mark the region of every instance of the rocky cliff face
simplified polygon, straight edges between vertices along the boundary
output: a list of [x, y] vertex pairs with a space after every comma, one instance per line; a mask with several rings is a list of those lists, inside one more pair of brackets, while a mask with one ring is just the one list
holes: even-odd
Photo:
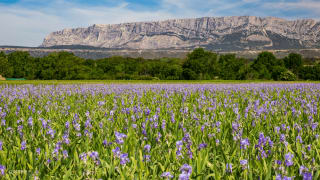
[[217, 51], [238, 50], [281, 49], [310, 48], [320, 48], [320, 22], [311, 19], [307, 19], [290, 21], [283, 19], [271, 17], [264, 18], [249, 16], [237, 16], [235, 17], [207, 17], [191, 19], [178, 19], [156, 22], [142, 22], [106, 25], [94, 25], [87, 28], [66, 29], [49, 34], [44, 40], [42, 47], [47, 47], [61, 45], [82, 45], [109, 48], [134, 49], [187, 49], [197, 47], [203, 47], [208, 49]]

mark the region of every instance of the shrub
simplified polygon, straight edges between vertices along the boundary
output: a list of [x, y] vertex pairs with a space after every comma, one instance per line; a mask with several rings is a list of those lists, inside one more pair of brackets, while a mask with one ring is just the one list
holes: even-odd
[[296, 79], [296, 75], [290, 71], [288, 70], [289, 71], [282, 72], [280, 75], [280, 80], [287, 81], [295, 81]]

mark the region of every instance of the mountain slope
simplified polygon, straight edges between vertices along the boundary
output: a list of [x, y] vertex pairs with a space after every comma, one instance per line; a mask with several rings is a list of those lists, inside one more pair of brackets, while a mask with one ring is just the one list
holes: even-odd
[[66, 29], [49, 34], [43, 41], [42, 47], [47, 47], [61, 45], [80, 45], [109, 48], [136, 49], [188, 49], [196, 47], [204, 47], [211, 50], [222, 51], [235, 50], [279, 49], [312, 48], [320, 48], [320, 22], [310, 19], [306, 19], [290, 21], [283, 19], [272, 17], [263, 18], [251, 16], [235, 16], [233, 17], [207, 17], [191, 19], [178, 19], [155, 22], [140, 22], [119, 24], [107, 25], [95, 25], [85, 28]]

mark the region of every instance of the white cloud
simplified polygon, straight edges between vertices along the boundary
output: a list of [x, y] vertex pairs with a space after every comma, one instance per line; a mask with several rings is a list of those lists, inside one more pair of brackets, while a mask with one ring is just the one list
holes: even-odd
[[319, 8], [320, 10], [320, 1], [316, 0], [298, 0], [300, 1], [292, 2], [287, 2], [283, 1], [277, 2], [268, 2], [263, 5], [266, 9], [288, 10], [295, 11], [300, 11], [307, 12], [305, 17], [300, 15], [299, 17], [298, 17], [295, 16], [290, 18], [307, 18], [311, 16], [312, 18], [319, 19], [320, 13]]
[[170, 7], [174, 6], [181, 9], [184, 9], [187, 4], [188, 3], [184, 3], [186, 2], [182, 0], [163, 0], [162, 2], [165, 7]]
[[23, 9], [16, 8], [12, 9], [7, 9], [4, 7], [0, 7], [0, 22], [2, 22], [2, 25], [0, 29], [0, 45], [21, 45], [34, 46], [39, 44], [41, 40], [39, 38], [40, 36], [44, 37], [48, 32], [52, 31], [52, 29], [56, 29], [57, 26], [63, 26], [64, 22], [55, 16], [45, 14], [45, 13]]
[[[51, 32], [65, 28], [86, 27], [93, 24], [111, 24], [138, 21], [142, 21], [163, 20], [172, 18], [177, 16], [168, 12], [163, 10], [155, 11], [135, 11], [128, 9], [125, 3], [120, 4], [114, 7], [85, 7], [73, 5], [74, 6], [67, 6], [61, 0], [53, 6], [42, 9], [29, 9], [18, 5], [7, 7], [9, 6], [0, 6], [0, 20], [3, 24], [0, 29], [0, 45], [37, 46], [41, 44], [44, 37]], [[64, 6], [63, 13], [55, 12], [57, 10], [62, 8]]]
[[[51, 32], [65, 28], [86, 27], [93, 24], [114, 24], [119, 23], [143, 21], [164, 20], [174, 18], [190, 18], [208, 16], [222, 16], [245, 15], [268, 16], [273, 16], [272, 12], [279, 11], [283, 9], [289, 10], [294, 9], [307, 9], [313, 12], [314, 15], [320, 15], [320, 2], [313, 0], [301, 0], [297, 2], [288, 2], [282, 1], [275, 3], [257, 0], [242, 0], [230, 2], [231, 0], [227, 1], [217, 0], [161, 0], [160, 5], [157, 10], [151, 9], [136, 10], [129, 8], [132, 5], [123, 0], [118, 1], [118, 4], [113, 6], [87, 6], [70, 2], [65, 0], [42, 0], [41, 3], [47, 5], [39, 7], [32, 6], [32, 4], [40, 1], [36, 0], [20, 0], [20, 3], [13, 5], [8, 5], [0, 4], [0, 22], [2, 22], [0, 30], [0, 45], [10, 45], [37, 46], [41, 44], [44, 37]], [[256, 9], [240, 8], [251, 3], [259, 4]]]

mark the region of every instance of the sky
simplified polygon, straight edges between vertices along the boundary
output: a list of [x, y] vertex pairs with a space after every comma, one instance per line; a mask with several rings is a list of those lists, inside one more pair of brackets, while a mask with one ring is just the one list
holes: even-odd
[[231, 16], [255, 16], [266, 17], [271, 16], [283, 18], [291, 20], [295, 19], [310, 18], [320, 20], [320, 0], [0, 0], [0, 45], [29, 46], [40, 46], [45, 36], [52, 32], [66, 28], [87, 27], [94, 24], [112, 24], [129, 22], [150, 21], [183, 18], [212, 17]]

